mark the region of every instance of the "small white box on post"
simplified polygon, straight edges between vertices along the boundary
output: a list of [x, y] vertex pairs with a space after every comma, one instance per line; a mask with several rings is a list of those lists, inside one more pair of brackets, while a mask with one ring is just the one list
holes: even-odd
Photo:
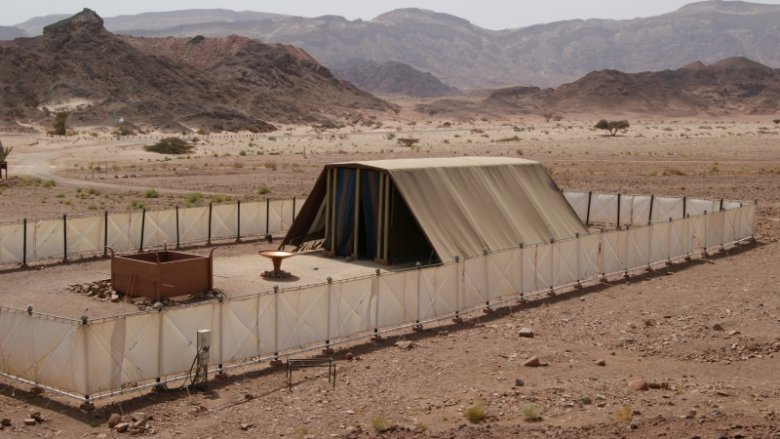
[[197, 345], [197, 367], [195, 377], [193, 381], [195, 385], [201, 384], [205, 387], [207, 385], [208, 369], [208, 364], [210, 360], [211, 336], [211, 330], [203, 329], [205, 330], [198, 330], [196, 339]]

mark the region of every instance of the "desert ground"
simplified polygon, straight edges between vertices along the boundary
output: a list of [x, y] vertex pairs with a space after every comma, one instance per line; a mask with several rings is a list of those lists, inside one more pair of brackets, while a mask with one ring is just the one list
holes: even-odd
[[[0, 182], [0, 223], [99, 214], [104, 210], [154, 209], [214, 202], [305, 196], [325, 163], [383, 158], [464, 155], [518, 156], [543, 162], [562, 189], [758, 200], [757, 243], [646, 274], [619, 279], [486, 314], [470, 314], [463, 323], [442, 322], [419, 332], [397, 332], [380, 341], [337, 346], [337, 385], [331, 389], [324, 372], [296, 372], [293, 392], [288, 392], [283, 370], [262, 364], [231, 370], [228, 376], [212, 382], [208, 392], [137, 392], [98, 402], [95, 412], [81, 411], [77, 402], [48, 393], [38, 394], [21, 385], [0, 380], [0, 417], [11, 421], [0, 433], [12, 437], [122, 437], [106, 425], [113, 412], [127, 420], [141, 412], [150, 419], [144, 435], [167, 438], [277, 437], [308, 438], [339, 437], [468, 438], [475, 437], [780, 438], [780, 243], [780, 127], [769, 117], [674, 119], [629, 118], [631, 129], [614, 137], [592, 128], [597, 118], [580, 115], [547, 122], [538, 117], [467, 121], [419, 119], [405, 106], [398, 116], [367, 126], [325, 130], [298, 126], [283, 127], [276, 133], [256, 135], [197, 135], [195, 154], [167, 157], [141, 149], [157, 140], [159, 133], [113, 139], [104, 128], [79, 129], [79, 134], [63, 138], [26, 134], [0, 134], [3, 144], [15, 147], [8, 159], [10, 180]], [[0, 304], [19, 307], [33, 298], [52, 308], [77, 312], [88, 299], [66, 290], [68, 285], [107, 278], [107, 260], [41, 264], [30, 270], [7, 269], [0, 273]], [[219, 252], [236, 257], [250, 257], [266, 244], [255, 242], [220, 246]], [[134, 305], [104, 303], [105, 312], [130, 312]], [[38, 411], [46, 421], [28, 427], [22, 421]], [[463, 414], [484, 411], [483, 422], [471, 423]], [[523, 361], [537, 355], [544, 367], [523, 367]], [[412, 147], [400, 146], [398, 138], [419, 139]], [[534, 337], [519, 337], [519, 328], [532, 328]]]

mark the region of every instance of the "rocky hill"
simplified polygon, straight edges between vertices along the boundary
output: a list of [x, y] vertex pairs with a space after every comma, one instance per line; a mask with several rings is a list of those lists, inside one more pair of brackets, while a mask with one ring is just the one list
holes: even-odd
[[[418, 9], [396, 10], [367, 21], [331, 16], [304, 18], [268, 14], [259, 18], [247, 13], [239, 13], [240, 20], [211, 12], [195, 17], [192, 11], [185, 11], [180, 20], [169, 17], [166, 28], [155, 14], [145, 14], [143, 20], [127, 16], [109, 22], [108, 29], [139, 36], [224, 36], [235, 34], [302, 47], [326, 66], [339, 67], [356, 58], [382, 63], [395, 60], [432, 74], [446, 83], [462, 90], [473, 88], [496, 88], [522, 85], [555, 86], [575, 80], [594, 70], [613, 69], [628, 72], [654, 71], [676, 68], [698, 58], [708, 64], [728, 57], [743, 56], [774, 67], [780, 67], [780, 5], [768, 5], [736, 1], [713, 0], [690, 4], [674, 12], [658, 16], [628, 20], [574, 20], [499, 31], [486, 30], [457, 17]], [[26, 24], [17, 27], [28, 29]]]
[[27, 36], [26, 32], [21, 29], [14, 27], [0, 26], [0, 40], [13, 40], [13, 39]]
[[407, 64], [396, 62], [376, 63], [372, 61], [360, 60], [355, 60], [333, 69], [333, 73], [338, 77], [351, 83], [368, 92], [381, 95], [395, 95], [428, 98], [461, 95], [458, 90], [445, 84], [432, 74], [415, 69]]
[[758, 114], [780, 114], [780, 71], [742, 57], [735, 57], [722, 60], [709, 65], [699, 62], [690, 63], [680, 69], [630, 74], [614, 70], [603, 70], [592, 72], [577, 81], [556, 88], [518, 87], [497, 90], [484, 100], [476, 104], [468, 101], [447, 100], [419, 106], [417, 110], [430, 114], [523, 114], [548, 112], [565, 113], [590, 113], [674, 116]]
[[53, 111], [70, 110], [73, 124], [111, 125], [119, 116], [133, 124], [171, 130], [187, 129], [268, 131], [274, 128], [267, 122], [322, 122], [344, 117], [359, 117], [363, 109], [382, 111], [390, 108], [389, 104], [333, 77], [329, 71], [300, 49], [277, 45], [271, 46], [244, 38], [218, 39], [124, 39], [106, 31], [101, 18], [92, 11], [86, 9], [77, 15], [46, 27], [42, 36], [14, 41], [0, 46], [0, 118], [6, 126], [14, 121], [47, 123]]

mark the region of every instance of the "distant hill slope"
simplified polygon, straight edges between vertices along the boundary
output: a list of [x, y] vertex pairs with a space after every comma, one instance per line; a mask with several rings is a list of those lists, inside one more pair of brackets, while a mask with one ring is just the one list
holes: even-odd
[[[302, 47], [326, 66], [337, 67], [355, 58], [379, 62], [397, 61], [433, 74], [445, 83], [463, 90], [470, 88], [495, 88], [522, 85], [555, 86], [575, 80], [594, 70], [613, 69], [628, 72], [652, 71], [675, 68], [697, 58], [707, 63], [734, 56], [743, 56], [774, 67], [780, 67], [780, 5], [767, 5], [735, 1], [713, 0], [690, 4], [674, 12], [653, 17], [624, 20], [573, 20], [500, 31], [486, 30], [457, 17], [418, 9], [403, 9], [389, 12], [369, 21], [351, 21], [335, 16], [304, 18], [269, 14], [258, 18], [248, 13], [237, 13], [238, 19], [225, 12], [202, 12], [185, 11], [177, 21], [177, 15], [143, 14], [143, 18], [127, 16], [109, 20], [107, 28], [138, 36], [225, 36], [234, 34]], [[29, 24], [18, 26], [33, 35]]]
[[702, 115], [771, 114], [780, 113], [780, 71], [741, 57], [735, 57], [722, 60], [709, 65], [699, 62], [689, 64], [680, 69], [630, 74], [614, 70], [603, 70], [592, 72], [577, 81], [562, 85], [556, 89], [543, 89], [535, 87], [517, 87], [497, 90], [480, 103], [446, 100], [418, 106], [418, 111], [430, 114], [461, 114], [465, 112], [497, 114], [557, 112], [562, 113], [590, 113], [660, 115], [668, 117]]
[[0, 40], [13, 40], [13, 39], [27, 36], [26, 32], [21, 29], [14, 27], [0, 26]]
[[462, 94], [458, 90], [445, 84], [433, 75], [429, 73], [420, 71], [406, 64], [397, 62], [388, 62], [379, 64], [372, 61], [356, 60], [350, 62], [343, 66], [333, 68], [333, 72], [336, 76], [353, 84], [362, 89], [375, 94], [386, 95], [395, 95], [426, 98], [450, 96], [454, 96]]
[[[271, 46], [243, 38], [214, 40], [201, 38], [150, 40], [130, 43], [106, 30], [100, 17], [87, 9], [77, 15], [46, 27], [43, 36], [15, 41], [0, 46], [0, 84], [4, 88], [0, 98], [0, 118], [6, 126], [15, 121], [38, 121], [48, 123], [51, 111], [63, 109], [71, 111], [73, 125], [111, 124], [120, 116], [130, 123], [169, 130], [179, 130], [186, 127], [233, 131], [238, 130], [266, 131], [274, 129], [267, 121], [284, 122], [320, 122], [349, 115], [358, 115], [365, 109], [382, 111], [391, 107], [387, 103], [332, 77], [329, 71], [301, 50], [291, 47]], [[193, 68], [197, 63], [185, 62], [187, 57], [210, 60], [200, 68]], [[178, 56], [173, 46], [182, 52]]]

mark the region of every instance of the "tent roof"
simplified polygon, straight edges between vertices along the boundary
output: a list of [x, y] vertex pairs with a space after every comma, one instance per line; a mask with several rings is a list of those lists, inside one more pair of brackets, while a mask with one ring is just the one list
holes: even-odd
[[545, 169], [538, 162], [516, 158], [496, 157], [453, 157], [447, 158], [402, 159], [355, 162], [331, 165], [335, 167], [361, 167], [387, 171], [442, 261], [457, 256], [475, 256], [486, 250], [492, 251], [510, 248], [522, 243], [533, 244], [572, 237], [586, 230]]
[[[355, 168], [377, 170], [388, 174], [441, 260], [446, 262], [456, 256], [476, 256], [484, 252], [511, 248], [523, 243], [528, 245], [574, 237], [578, 233], [585, 234], [585, 228], [557, 186], [540, 163], [517, 158], [495, 157], [454, 157], [450, 158], [434, 158], [361, 161], [330, 164], [326, 168]], [[324, 202], [324, 196], [311, 202], [318, 204]], [[291, 237], [301, 234], [287, 234]]]
[[380, 170], [410, 170], [430, 168], [441, 168], [464, 167], [515, 165], [526, 165], [539, 164], [538, 162], [524, 159], [504, 157], [482, 157], [466, 156], [463, 157], [421, 158], [409, 159], [391, 159], [367, 161], [361, 161], [334, 163], [326, 165], [327, 168], [343, 167], [370, 168]]

